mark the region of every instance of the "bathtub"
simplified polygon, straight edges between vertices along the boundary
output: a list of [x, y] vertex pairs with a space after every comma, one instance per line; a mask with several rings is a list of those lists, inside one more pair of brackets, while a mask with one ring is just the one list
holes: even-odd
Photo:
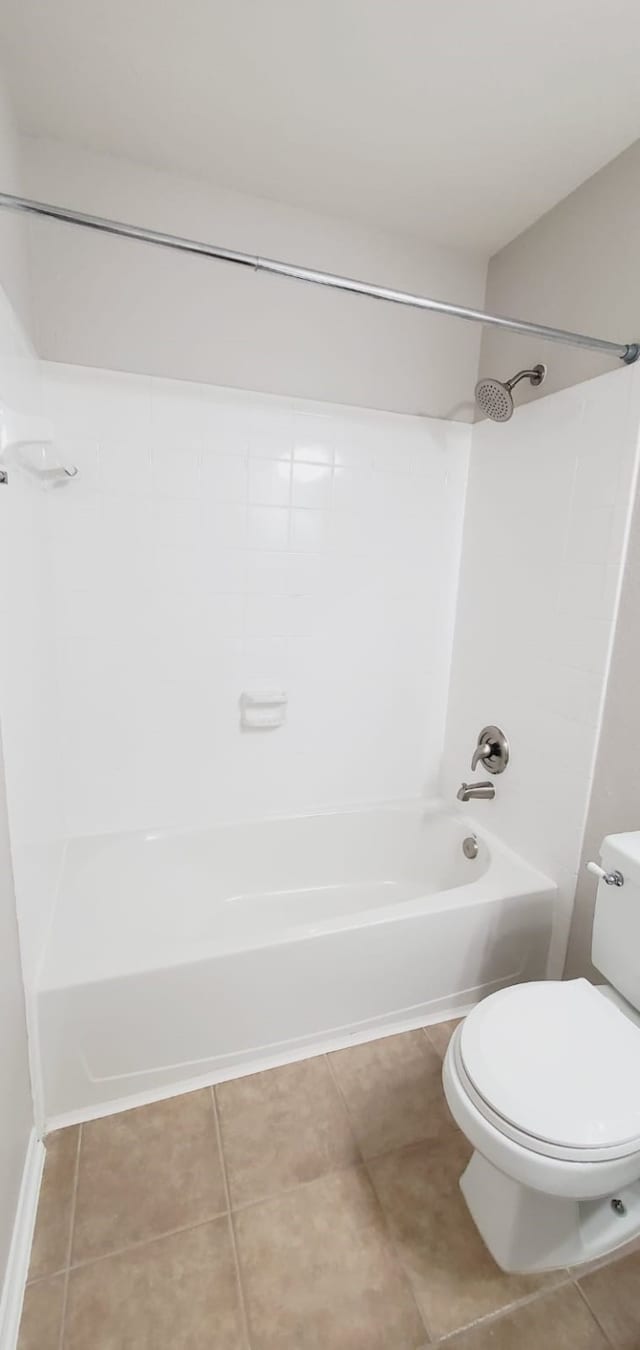
[[[189, 1088], [462, 1013], [489, 992], [512, 982], [544, 976], [556, 891], [552, 882], [509, 851], [467, 817], [421, 803], [222, 825], [200, 832], [152, 832], [79, 839], [69, 842], [52, 930], [38, 986], [36, 1015], [44, 1118], [49, 1126], [91, 1117]], [[478, 834], [478, 856], [468, 860], [461, 845], [470, 833]]]

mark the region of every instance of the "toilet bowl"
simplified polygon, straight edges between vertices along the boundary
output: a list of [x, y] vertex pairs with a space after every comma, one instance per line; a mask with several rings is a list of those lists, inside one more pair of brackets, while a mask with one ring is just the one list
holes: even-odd
[[591, 950], [593, 964], [608, 984], [595, 986], [584, 979], [518, 985], [499, 991], [477, 1006], [453, 1035], [443, 1066], [444, 1091], [452, 1114], [475, 1150], [459, 1184], [471, 1214], [494, 1259], [506, 1271], [533, 1272], [579, 1263], [600, 1257], [640, 1235], [640, 850], [640, 831], [607, 836], [601, 845], [601, 866], [587, 865], [598, 877]]
[[506, 1271], [530, 1272], [577, 1264], [603, 1255], [640, 1234], [640, 1027], [635, 1010], [609, 989], [581, 979], [564, 982], [543, 982], [514, 986], [497, 992], [478, 1005], [454, 1033], [445, 1058], [442, 1080], [451, 1113], [475, 1151], [460, 1183], [469, 1210], [485, 1242], [498, 1264]]

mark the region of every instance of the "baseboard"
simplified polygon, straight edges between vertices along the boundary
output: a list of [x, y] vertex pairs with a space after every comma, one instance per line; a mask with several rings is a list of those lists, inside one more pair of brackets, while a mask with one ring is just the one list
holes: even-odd
[[46, 1148], [32, 1129], [27, 1149], [9, 1254], [0, 1304], [0, 1350], [16, 1350], [26, 1281], [28, 1270]]

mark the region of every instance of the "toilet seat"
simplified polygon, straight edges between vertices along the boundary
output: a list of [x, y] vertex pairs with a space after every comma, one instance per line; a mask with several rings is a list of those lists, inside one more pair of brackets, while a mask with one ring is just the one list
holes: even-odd
[[585, 979], [563, 982], [541, 982], [510, 987], [490, 996], [469, 1014], [452, 1046], [458, 1078], [476, 1108], [493, 1127], [524, 1148], [551, 1158], [585, 1163], [619, 1159], [640, 1153], [640, 1029]]

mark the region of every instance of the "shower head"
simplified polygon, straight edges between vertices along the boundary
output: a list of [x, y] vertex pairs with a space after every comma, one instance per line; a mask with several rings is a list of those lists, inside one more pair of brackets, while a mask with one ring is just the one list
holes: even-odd
[[509, 380], [502, 382], [493, 378], [484, 378], [477, 382], [475, 389], [475, 397], [479, 408], [488, 417], [497, 422], [503, 422], [510, 419], [514, 410], [514, 403], [511, 391], [520, 380], [528, 378], [532, 386], [537, 386], [542, 383], [546, 375], [546, 366], [541, 363], [530, 369], [522, 370]]

